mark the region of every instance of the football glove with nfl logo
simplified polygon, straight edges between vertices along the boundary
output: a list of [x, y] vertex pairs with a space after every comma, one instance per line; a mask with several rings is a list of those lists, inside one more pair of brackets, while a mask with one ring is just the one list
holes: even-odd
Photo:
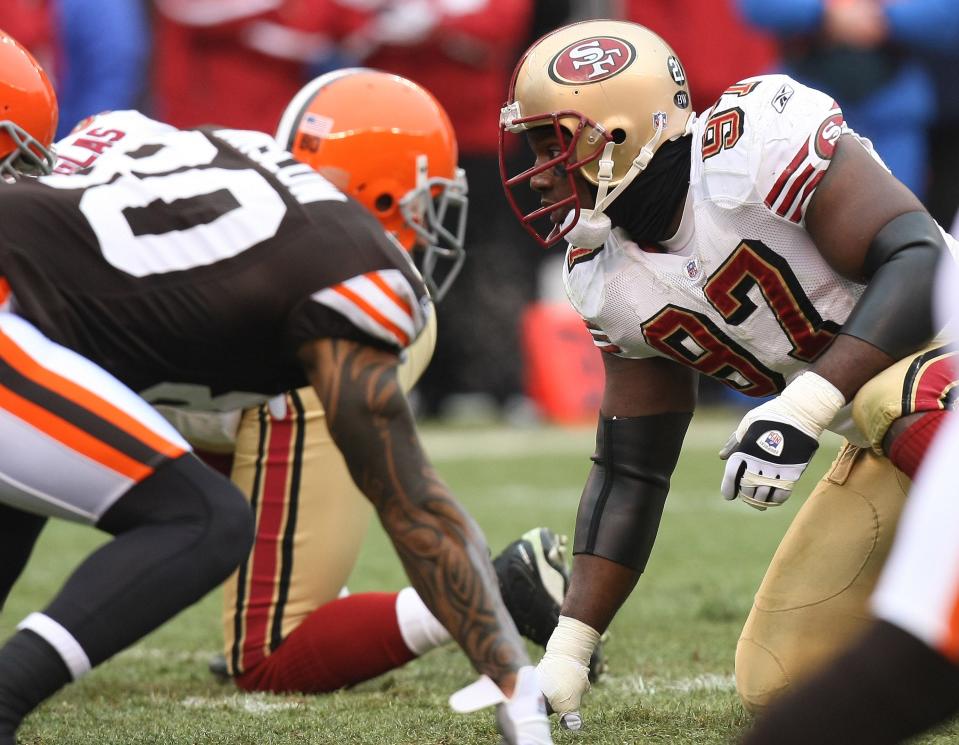
[[808, 371], [801, 374], [786, 387], [779, 396], [749, 411], [742, 419], [736, 431], [718, 454], [726, 463], [721, 489], [724, 499], [729, 500], [739, 498], [749, 505], [761, 511], [785, 502], [816, 451], [821, 434], [845, 404], [844, 397], [827, 379]]

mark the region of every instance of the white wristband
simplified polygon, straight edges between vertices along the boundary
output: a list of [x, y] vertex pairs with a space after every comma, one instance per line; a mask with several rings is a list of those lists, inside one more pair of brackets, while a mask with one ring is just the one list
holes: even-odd
[[846, 403], [844, 396], [832, 383], [814, 372], [805, 371], [787, 385], [779, 397], [779, 402], [806, 433], [817, 439]]
[[602, 635], [590, 626], [574, 618], [560, 615], [558, 623], [547, 644], [547, 654], [563, 656], [572, 659], [584, 666], [588, 667], [593, 652]]

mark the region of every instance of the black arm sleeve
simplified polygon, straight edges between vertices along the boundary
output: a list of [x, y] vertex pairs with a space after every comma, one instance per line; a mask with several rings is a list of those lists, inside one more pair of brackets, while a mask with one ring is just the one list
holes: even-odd
[[920, 349], [931, 340], [935, 333], [931, 300], [938, 261], [948, 250], [938, 226], [926, 211], [904, 213], [890, 221], [878, 232], [870, 245], [864, 265], [864, 274], [870, 282], [840, 332], [868, 342], [895, 359], [900, 359]]
[[600, 418], [593, 466], [581, 497], [577, 518], [573, 552], [596, 555], [624, 565], [640, 572], [644, 570], [654, 543], [669, 487], [669, 479], [678, 459], [683, 439], [692, 414], [685, 412], [626, 418]]

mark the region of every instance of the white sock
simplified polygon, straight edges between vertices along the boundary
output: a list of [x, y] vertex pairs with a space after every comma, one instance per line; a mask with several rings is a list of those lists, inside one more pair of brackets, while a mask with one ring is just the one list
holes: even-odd
[[404, 642], [410, 651], [419, 656], [452, 640], [451, 636], [444, 626], [435, 618], [412, 587], [407, 587], [400, 591], [397, 596], [396, 605], [397, 622]]

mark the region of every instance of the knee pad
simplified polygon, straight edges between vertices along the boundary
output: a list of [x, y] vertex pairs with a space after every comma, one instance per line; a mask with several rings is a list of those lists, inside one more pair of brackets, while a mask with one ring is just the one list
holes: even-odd
[[168, 461], [118, 499], [96, 524], [99, 528], [116, 536], [85, 559], [43, 613], [66, 629], [86, 655], [89, 664], [95, 666], [154, 629], [216, 587], [233, 571], [249, 550], [253, 535], [252, 519], [242, 495], [229, 481], [201, 464], [192, 454]]
[[737, 689], [745, 707], [754, 712], [762, 710], [785, 689], [821, 666], [868, 626], [869, 617], [868, 601], [890, 548], [910, 482], [887, 460], [869, 451], [847, 445], [794, 519], [769, 566], [737, 645], [735, 665]]

